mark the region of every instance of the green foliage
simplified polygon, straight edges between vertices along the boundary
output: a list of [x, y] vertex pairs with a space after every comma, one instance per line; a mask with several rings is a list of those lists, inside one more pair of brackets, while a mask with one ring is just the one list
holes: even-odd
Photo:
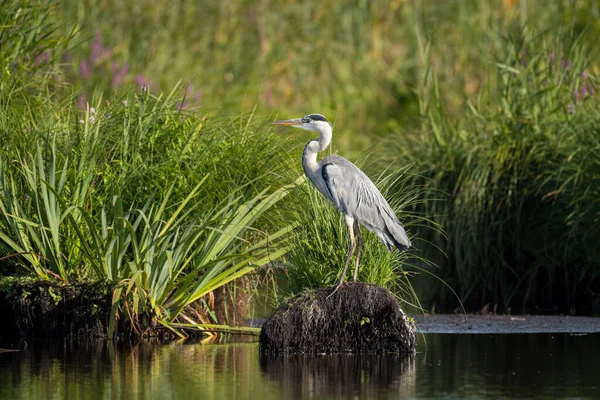
[[[411, 166], [396, 183], [384, 184], [397, 209], [404, 212], [419, 255], [432, 259], [441, 269], [430, 269], [426, 262], [410, 259], [415, 268], [439, 275], [477, 308], [487, 301], [508, 306], [586, 302], [598, 292], [598, 162], [597, 55], [595, 44], [600, 29], [593, 2], [502, 2], [364, 1], [352, 4], [330, 0], [300, 3], [272, 1], [140, 2], [106, 0], [46, 2], [9, 0], [0, 8], [0, 272], [34, 274], [44, 278], [71, 281], [90, 276], [104, 276], [122, 284], [122, 310], [138, 301], [151, 306], [149, 286], [159, 294], [161, 286], [148, 269], [171, 264], [166, 255], [183, 245], [181, 237], [194, 224], [203, 224], [185, 240], [203, 244], [209, 229], [224, 228], [211, 215], [233, 216], [245, 205], [286, 185], [299, 175], [302, 144], [256, 123], [270, 120], [263, 110], [292, 116], [320, 111], [335, 121], [334, 143], [350, 160], [377, 140], [385, 153], [367, 172], [380, 171], [391, 163]], [[292, 259], [308, 268], [290, 271], [291, 290], [334, 283], [347, 250], [345, 227], [338, 213], [308, 188], [252, 222], [255, 230], [274, 232], [300, 221]], [[373, 236], [367, 234], [361, 279], [400, 289], [407, 260], [392, 258]], [[224, 248], [238, 255], [265, 238], [251, 229]], [[453, 303], [449, 290], [433, 285], [440, 301]], [[185, 202], [177, 227], [162, 228]], [[149, 251], [134, 251], [136, 243]], [[138, 269], [134, 279], [130, 262]]]
[[30, 1], [8, 0], [3, 2], [0, 10], [0, 146], [9, 145], [23, 147], [30, 143], [18, 140], [8, 132], [16, 125], [20, 129], [30, 129], [34, 126], [45, 126], [40, 112], [52, 105], [55, 95], [60, 92], [64, 83], [60, 69], [56, 67], [74, 35], [74, 28], [59, 35], [52, 14], [54, 10], [49, 1]]
[[258, 101], [259, 109], [292, 115], [319, 112], [336, 118], [337, 144], [344, 154], [355, 158], [363, 148], [382, 138], [389, 138], [392, 131], [408, 132], [419, 117], [418, 99], [414, 92], [425, 66], [419, 54], [421, 33], [433, 38], [436, 51], [432, 59], [446, 93], [442, 101], [450, 113], [466, 111], [465, 96], [476, 97], [486, 78], [489, 53], [515, 23], [522, 22], [541, 31], [560, 26], [573, 26], [578, 31], [587, 27], [591, 32], [588, 40], [593, 42], [600, 29], [591, 1], [546, 2], [512, 2], [467, 0], [458, 2], [377, 0], [350, 2], [331, 0], [295, 2], [241, 0], [224, 5], [220, 0], [197, 2], [91, 0], [86, 2], [63, 0], [53, 16], [63, 24], [66, 34], [72, 25], [80, 28], [75, 46], [69, 52], [74, 63], [66, 68], [76, 87], [83, 89], [82, 98], [89, 98], [100, 88], [105, 94], [128, 86], [148, 84], [154, 92], [170, 90], [180, 80], [187, 89], [187, 105], [238, 112], [240, 108], [251, 109]]
[[[414, 162], [435, 187], [448, 193], [447, 201], [425, 201], [418, 209], [436, 218], [448, 233], [448, 238], [433, 232], [418, 232], [448, 252], [448, 260], [432, 251], [427, 255], [443, 267], [438, 273], [452, 287], [458, 289], [460, 298], [477, 307], [489, 302], [505, 308], [568, 306], [588, 300], [600, 276], [597, 247], [590, 244], [600, 242], [600, 231], [597, 227], [599, 211], [597, 198], [600, 173], [597, 154], [600, 147], [598, 132], [599, 110], [593, 98], [597, 80], [590, 72], [594, 67], [587, 60], [590, 51], [580, 36], [570, 32], [554, 35], [538, 35], [519, 32], [502, 41], [496, 50], [496, 62], [489, 64], [487, 84], [479, 98], [469, 104], [470, 112], [454, 118], [443, 108], [437, 75], [428, 69], [421, 99], [424, 118], [422, 137], [409, 144], [410, 152], [400, 149], [403, 158]], [[421, 178], [414, 183], [424, 184]]]
[[[99, 248], [106, 249], [107, 265], [114, 266], [112, 273], [120, 279], [113, 296], [113, 315], [115, 320], [119, 309], [126, 310], [139, 334], [148, 327], [136, 327], [139, 316], [144, 313], [155, 323], [160, 323], [170, 328], [172, 322], [189, 323], [195, 315], [185, 315], [185, 309], [212, 291], [265, 265], [280, 257], [288, 251], [282, 241], [290, 228], [285, 227], [259, 241], [247, 243], [243, 239], [259, 217], [288, 193], [288, 186], [268, 194], [266, 189], [245, 203], [234, 194], [213, 212], [199, 216], [192, 209], [184, 207], [198, 192], [192, 192], [165, 223], [163, 213], [169, 201], [168, 194], [158, 209], [145, 209], [126, 217], [113, 217], [113, 224], [108, 228], [112, 232], [94, 244]], [[200, 319], [196, 324], [208, 322]], [[123, 260], [122, 255], [131, 255]], [[111, 334], [115, 331], [111, 324]]]
[[[284, 140], [269, 130], [254, 125], [252, 114], [231, 118], [190, 114], [179, 106], [176, 98], [177, 88], [165, 96], [153, 96], [147, 88], [136, 93], [127, 91], [111, 102], [102, 103], [100, 95], [84, 111], [73, 108], [73, 97], [51, 99], [47, 94], [52, 85], [49, 81], [37, 81], [37, 85], [21, 91], [20, 102], [5, 103], [1, 135], [0, 166], [0, 237], [2, 262], [9, 262], [19, 273], [70, 283], [85, 279], [106, 280], [116, 286], [113, 295], [113, 322], [120, 316], [126, 316], [137, 333], [142, 335], [159, 323], [172, 330], [171, 324], [207, 323], [197, 311], [188, 308], [216, 289], [287, 253], [286, 239], [291, 226], [266, 214], [290, 189], [284, 184], [297, 174], [289, 169]], [[34, 37], [49, 37], [54, 33], [52, 24], [45, 24], [51, 9], [42, 3], [39, 8], [23, 4], [23, 9], [3, 10], [6, 26], [15, 31], [1, 31], [8, 51], [2, 57], [28, 61], [21, 55], [44, 43], [32, 40], [24, 47], [16, 46], [29, 30]], [[26, 82], [17, 79], [20, 69], [9, 62], [3, 73], [3, 90]], [[51, 71], [54, 64], [47, 62], [35, 74]], [[19, 22], [9, 26], [11, 17]], [[52, 295], [54, 302], [60, 302], [60, 298]]]
[[[78, 273], [83, 263], [79, 238], [84, 235], [82, 227], [92, 179], [90, 168], [91, 155], [86, 151], [81, 153], [78, 165], [70, 168], [68, 156], [59, 161], [57, 166], [57, 155], [54, 145], [48, 145], [44, 151], [38, 145], [36, 157], [31, 155], [24, 160], [22, 164], [16, 163], [10, 168], [5, 158], [0, 158], [0, 226], [6, 227], [6, 231], [0, 231], [0, 239], [15, 253], [23, 257], [23, 268], [45, 279], [52, 275], [64, 281]], [[84, 149], [93, 151], [93, 146], [84, 146]]]
[[[158, 120], [139, 113], [149, 101], [144, 93], [129, 106], [110, 110], [101, 121], [99, 111], [90, 110], [84, 121], [74, 125], [78, 138], [75, 144], [63, 133], [56, 133], [43, 148], [40, 144], [35, 155], [30, 155], [21, 162], [8, 162], [11, 149], [6, 149], [1, 157], [0, 182], [0, 238], [23, 270], [47, 279], [54, 277], [66, 282], [84, 277], [109, 280], [117, 284], [113, 302], [113, 316], [126, 312], [139, 335], [158, 322], [165, 324], [177, 321], [187, 307], [212, 291], [278, 258], [286, 252], [285, 240], [289, 227], [276, 221], [260, 223], [274, 227], [275, 232], [267, 236], [255, 228], [260, 217], [289, 192], [287, 186], [272, 191], [267, 184], [275, 178], [256, 175], [258, 171], [237, 171], [228, 166], [219, 166], [220, 182], [208, 179], [214, 170], [211, 162], [196, 162], [197, 173], [202, 165], [211, 165], [188, 194], [184, 192], [197, 175], [186, 176], [183, 183], [175, 181], [169, 186], [162, 182], [164, 191], [146, 196], [143, 189], [153, 184], [157, 170], [162, 177], [175, 176], [176, 169], [169, 170], [162, 156], [152, 159], [153, 154], [172, 146], [163, 144], [159, 149], [148, 149], [146, 139], [160, 137], [161, 126], [171, 133], [201, 132], [208, 120], [196, 118], [197, 125], [191, 124], [193, 118], [174, 118], [179, 112], [169, 110], [160, 99], [155, 99], [147, 113], [162, 115]], [[179, 141], [181, 159], [189, 147], [195, 148], [213, 146], [211, 137], [197, 135], [190, 140]], [[146, 154], [146, 166], [136, 173], [138, 193], [134, 193], [130, 176], [135, 159], [143, 158]], [[124, 139], [113, 142], [116, 130], [124, 136], [147, 129], [148, 133], [128, 142]], [[248, 146], [245, 160], [236, 159], [236, 167], [252, 163], [252, 147]], [[137, 109], [139, 124], [129, 124], [130, 108]], [[222, 142], [217, 143], [226, 153], [229, 146], [238, 146], [240, 141], [230, 141], [227, 145]], [[68, 140], [72, 145], [60, 152], [58, 143]], [[255, 134], [247, 123], [243, 131], [247, 137]], [[256, 147], [257, 159], [267, 150]], [[140, 197], [146, 201], [138, 207]], [[103, 164], [109, 156], [113, 161]], [[139, 157], [131, 154], [140, 151]], [[120, 194], [121, 187], [127, 194]]]

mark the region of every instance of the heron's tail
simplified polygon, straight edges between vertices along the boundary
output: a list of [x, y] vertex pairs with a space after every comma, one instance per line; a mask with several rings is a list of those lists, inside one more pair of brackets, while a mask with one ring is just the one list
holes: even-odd
[[382, 242], [386, 245], [387, 249], [390, 251], [395, 247], [402, 251], [406, 250], [412, 245], [405, 231], [403, 226], [397, 221], [386, 221], [386, 230], [378, 230], [377, 233]]

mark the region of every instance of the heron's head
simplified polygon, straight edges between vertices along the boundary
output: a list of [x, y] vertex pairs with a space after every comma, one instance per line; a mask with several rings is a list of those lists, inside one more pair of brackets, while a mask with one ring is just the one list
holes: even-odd
[[323, 128], [327, 128], [331, 129], [330, 124], [324, 116], [320, 114], [310, 114], [300, 118], [274, 121], [273, 124], [277, 125], [286, 126], [290, 126], [307, 130], [319, 131], [323, 131]]

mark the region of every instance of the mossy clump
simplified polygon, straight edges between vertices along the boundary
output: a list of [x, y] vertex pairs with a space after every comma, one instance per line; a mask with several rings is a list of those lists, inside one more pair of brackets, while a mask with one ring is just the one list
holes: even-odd
[[0, 283], [0, 317], [5, 323], [0, 326], [0, 336], [33, 337], [106, 337], [111, 307], [112, 286], [107, 282], [79, 283], [75, 284], [63, 284], [41, 280], [10, 278], [4, 278]]
[[411, 354], [415, 352], [415, 327], [403, 311], [395, 297], [386, 289], [372, 284], [360, 283], [345, 283], [331, 298], [327, 298], [333, 288], [318, 289], [301, 293], [276, 310], [264, 324], [260, 336], [260, 352], [273, 354], [324, 353], [342, 353], [346, 352], [367, 353], [385, 353], [389, 352]]

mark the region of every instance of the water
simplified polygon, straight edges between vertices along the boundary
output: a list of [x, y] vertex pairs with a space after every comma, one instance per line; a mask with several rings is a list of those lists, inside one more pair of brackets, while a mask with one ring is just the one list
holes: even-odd
[[[419, 338], [418, 353], [412, 358], [389, 355], [378, 356], [358, 355], [267, 357], [259, 356], [256, 342], [220, 344], [192, 343], [146, 343], [113, 346], [105, 341], [83, 343], [61, 342], [42, 342], [30, 343], [18, 353], [0, 353], [0, 399], [74, 399], [78, 398], [103, 399], [228, 399], [379, 398], [600, 398], [600, 334], [573, 336], [566, 334], [523, 334], [503, 335], [427, 334]], [[0, 343], [5, 348], [16, 345], [5, 340]]]

